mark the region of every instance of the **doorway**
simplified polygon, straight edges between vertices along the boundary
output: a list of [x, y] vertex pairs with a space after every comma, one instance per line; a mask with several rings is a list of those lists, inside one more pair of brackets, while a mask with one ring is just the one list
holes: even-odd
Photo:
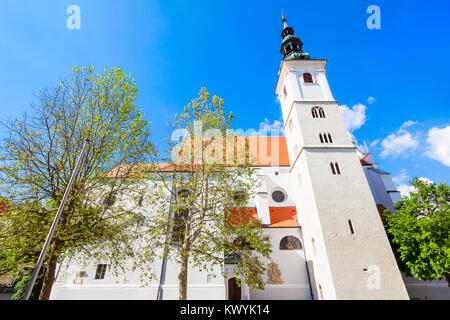
[[228, 280], [228, 300], [241, 300], [241, 289], [238, 285], [236, 281], [236, 278], [233, 277]]

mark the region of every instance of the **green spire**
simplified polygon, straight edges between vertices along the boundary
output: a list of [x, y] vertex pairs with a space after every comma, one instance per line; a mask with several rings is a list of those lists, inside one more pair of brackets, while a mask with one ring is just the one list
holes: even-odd
[[283, 31], [281, 32], [282, 42], [280, 50], [284, 60], [308, 60], [312, 58], [308, 54], [303, 52], [302, 49], [303, 43], [299, 38], [295, 36], [294, 29], [287, 24], [286, 19], [282, 12]]

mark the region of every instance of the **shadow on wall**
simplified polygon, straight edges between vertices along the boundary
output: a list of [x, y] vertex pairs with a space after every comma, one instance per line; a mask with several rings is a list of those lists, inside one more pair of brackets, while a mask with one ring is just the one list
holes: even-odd
[[317, 289], [317, 287], [314, 275], [314, 262], [311, 260], [307, 260], [306, 265], [307, 263], [307, 268], [310, 285], [312, 300], [318, 300]]

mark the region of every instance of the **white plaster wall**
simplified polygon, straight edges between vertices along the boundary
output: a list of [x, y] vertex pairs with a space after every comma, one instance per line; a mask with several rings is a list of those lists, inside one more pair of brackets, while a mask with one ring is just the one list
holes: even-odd
[[423, 281], [416, 278], [407, 277], [403, 273], [402, 275], [410, 298], [416, 300], [450, 300], [450, 289], [448, 284], [445, 279], [439, 280], [427, 281]]
[[[303, 182], [314, 192], [314, 198], [304, 199], [299, 195], [298, 207], [302, 221], [303, 233], [306, 239], [314, 237], [317, 254], [311, 260], [316, 296], [319, 282], [325, 299], [374, 299], [407, 298], [406, 291], [380, 219], [371, 192], [336, 102], [334, 102], [323, 70], [325, 65], [322, 61], [283, 61], [276, 92], [281, 95], [284, 82], [288, 81], [293, 89], [291, 72], [296, 72], [298, 81], [297, 90], [291, 93], [293, 102], [291, 109], [286, 106], [281, 110], [289, 112], [283, 116], [288, 121], [293, 120], [294, 126], [299, 126], [295, 135], [291, 135], [292, 130], [286, 132], [289, 148], [301, 148], [297, 155], [291, 159], [292, 171], [296, 176], [300, 172]], [[367, 284], [368, 274], [362, 270], [375, 264], [382, 272], [381, 287], [371, 291]], [[311, 108], [316, 105], [322, 107], [327, 118], [312, 118]], [[320, 144], [319, 133], [330, 132], [333, 139], [333, 144]], [[315, 85], [304, 84], [300, 77], [303, 72], [310, 72], [315, 80]], [[342, 174], [332, 175], [329, 162], [338, 163]], [[351, 235], [348, 222], [350, 218], [357, 233]], [[306, 244], [307, 261], [311, 252]], [[323, 72], [318, 78], [317, 72]], [[302, 166], [307, 166], [307, 171]]]
[[[278, 264], [281, 274], [282, 284], [266, 284], [264, 290], [256, 290], [250, 289], [250, 300], [310, 300], [311, 298], [308, 274], [303, 250], [279, 250], [279, 244], [282, 238], [286, 236], [293, 236], [299, 239], [303, 245], [300, 228], [266, 228], [263, 233], [271, 235], [273, 252], [272, 251], [271, 259], [265, 260], [266, 266], [272, 261]], [[262, 277], [264, 282], [268, 280], [267, 271]]]

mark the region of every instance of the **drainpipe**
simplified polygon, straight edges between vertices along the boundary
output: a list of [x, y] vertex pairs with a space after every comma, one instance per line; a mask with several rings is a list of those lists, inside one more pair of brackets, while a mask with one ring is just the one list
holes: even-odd
[[307, 259], [306, 256], [306, 251], [305, 242], [303, 236], [303, 231], [301, 227], [300, 228], [301, 234], [303, 246], [303, 249], [305, 261], [307, 274], [309, 282], [309, 287], [310, 291], [311, 299], [314, 300], [314, 297], [312, 289], [312, 284], [309, 270], [308, 265]]

